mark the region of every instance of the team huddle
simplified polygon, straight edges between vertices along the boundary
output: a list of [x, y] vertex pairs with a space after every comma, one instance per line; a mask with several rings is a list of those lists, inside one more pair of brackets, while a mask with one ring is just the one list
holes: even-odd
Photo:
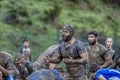
[[[12, 59], [11, 55], [1, 50], [0, 53], [0, 80], [120, 80], [120, 48], [114, 51], [112, 48], [113, 40], [112, 38], [107, 38], [105, 43], [106, 45], [104, 46], [98, 42], [98, 34], [96, 31], [92, 31], [87, 34], [88, 36], [88, 42], [84, 43], [74, 37], [74, 30], [73, 26], [69, 25], [67, 25], [62, 29], [61, 33], [61, 37], [57, 44], [49, 47], [43, 52], [35, 62], [32, 61], [31, 51], [29, 47], [29, 42], [28, 40], [24, 40], [23, 43], [24, 45], [20, 50], [18, 54], [17, 53], [14, 59]], [[63, 69], [59, 66], [56, 65], [60, 63], [60, 62], [64, 62], [66, 66], [66, 68], [65, 70]]]

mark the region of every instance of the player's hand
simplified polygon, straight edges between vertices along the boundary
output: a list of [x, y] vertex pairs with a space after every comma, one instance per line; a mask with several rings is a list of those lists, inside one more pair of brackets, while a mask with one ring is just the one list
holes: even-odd
[[49, 63], [50, 62], [50, 58], [47, 54], [44, 59], [45, 59], [45, 61]]
[[67, 63], [73, 63], [74, 59], [73, 58], [69, 56], [69, 57], [64, 59], [64, 62]]

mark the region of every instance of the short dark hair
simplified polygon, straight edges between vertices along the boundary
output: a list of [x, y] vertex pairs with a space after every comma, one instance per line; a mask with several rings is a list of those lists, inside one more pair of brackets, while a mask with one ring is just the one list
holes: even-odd
[[24, 39], [23, 42], [23, 43], [30, 40], [27, 39]]
[[92, 63], [89, 69], [89, 72], [94, 72], [92, 73], [96, 72], [98, 72], [96, 71], [100, 69], [100, 68], [98, 64], [94, 63], [93, 65]]
[[96, 37], [98, 37], [98, 33], [96, 31], [92, 31], [88, 33], [88, 35], [92, 35], [91, 34], [95, 36]]

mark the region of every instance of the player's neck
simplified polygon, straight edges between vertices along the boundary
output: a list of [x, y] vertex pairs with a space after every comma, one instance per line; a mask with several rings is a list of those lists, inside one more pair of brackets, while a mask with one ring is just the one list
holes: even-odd
[[66, 42], [66, 45], [69, 46], [73, 44], [75, 40], [75, 38], [73, 36], [72, 39], [70, 41]]
[[98, 46], [98, 42], [96, 42], [92, 47], [96, 48]]

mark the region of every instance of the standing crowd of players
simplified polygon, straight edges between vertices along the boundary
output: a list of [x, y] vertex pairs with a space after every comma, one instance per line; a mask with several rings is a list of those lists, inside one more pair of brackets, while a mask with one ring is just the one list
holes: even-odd
[[[39, 57], [34, 63], [32, 60], [31, 51], [29, 47], [29, 42], [28, 40], [24, 40], [23, 42], [23, 46], [13, 60], [12, 57], [9, 53], [7, 53], [1, 50], [0, 53], [0, 80], [45, 80], [120, 80], [120, 47], [118, 47], [118, 49], [114, 51], [112, 48], [113, 43], [113, 39], [109, 37], [110, 38], [107, 38], [105, 43], [106, 45], [104, 46], [98, 42], [98, 34], [96, 31], [92, 31], [88, 33], [88, 42], [84, 43], [74, 37], [74, 30], [73, 26], [69, 25], [67, 25], [62, 29], [61, 34], [61, 38], [58, 43], [58, 44], [48, 47]], [[59, 64], [62, 60], [64, 62], [66, 66], [66, 70], [64, 70], [60, 67], [55, 64]], [[9, 79], [11, 75], [11, 77], [13, 78]]]

